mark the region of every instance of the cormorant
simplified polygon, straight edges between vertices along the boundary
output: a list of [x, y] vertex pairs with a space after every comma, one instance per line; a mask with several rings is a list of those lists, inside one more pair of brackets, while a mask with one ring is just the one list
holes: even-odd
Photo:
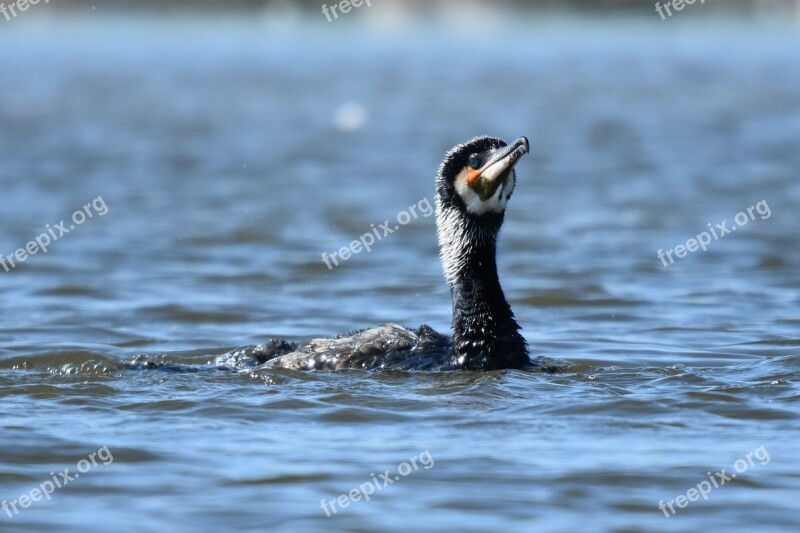
[[445, 277], [451, 289], [453, 313], [452, 337], [440, 334], [427, 326], [412, 330], [392, 323], [330, 339], [313, 339], [298, 345], [279, 340], [257, 347], [253, 354], [262, 368], [286, 368], [308, 370], [363, 369], [449, 370], [462, 369], [472, 370], [517, 369], [531, 366], [526, 342], [500, 285], [496, 265], [496, 239], [503, 222], [506, 205], [514, 190], [516, 182], [515, 165], [529, 150], [528, 138], [522, 137], [510, 145], [499, 139], [483, 136], [459, 145], [447, 152], [436, 177], [436, 220], [441, 259]]

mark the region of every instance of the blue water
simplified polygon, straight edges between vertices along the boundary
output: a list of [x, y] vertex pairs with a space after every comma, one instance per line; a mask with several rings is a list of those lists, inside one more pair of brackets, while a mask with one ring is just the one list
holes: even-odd
[[[97, 198], [107, 207], [7, 273], [0, 266], [0, 499], [15, 501], [93, 453], [113, 456], [19, 513], [0, 511], [2, 531], [453, 531], [696, 531], [709, 529], [787, 531], [797, 526], [800, 353], [800, 253], [796, 226], [800, 191], [800, 37], [787, 28], [650, 23], [523, 22], [479, 36], [457, 30], [362, 31], [347, 23], [279, 28], [259, 20], [31, 19], [0, 28], [0, 200], [0, 254], [8, 256]], [[556, 375], [523, 372], [453, 373], [247, 371], [182, 373], [125, 369], [124, 363], [154, 361], [202, 370], [227, 351], [281, 337], [295, 341], [393, 322], [448, 331], [451, 305], [439, 266], [433, 217], [421, 216], [331, 271], [321, 259], [423, 199], [434, 200], [433, 176], [446, 149], [481, 133], [531, 139], [533, 153], [521, 162], [499, 249], [500, 277], [536, 360], [564, 368]], [[433, 462], [328, 517], [321, 505], [426, 452]], [[747, 224], [664, 268], [656, 253], [669, 250], [753, 206]], [[739, 476], [667, 518], [659, 507], [748, 456], [756, 458]]]

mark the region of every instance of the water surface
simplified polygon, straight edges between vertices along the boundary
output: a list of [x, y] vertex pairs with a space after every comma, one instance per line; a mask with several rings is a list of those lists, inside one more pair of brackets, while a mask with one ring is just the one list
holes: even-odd
[[[446, 531], [695, 531], [713, 528], [785, 531], [797, 526], [800, 344], [797, 208], [800, 197], [800, 67], [797, 35], [783, 30], [632, 25], [603, 29], [575, 24], [513, 28], [479, 39], [432, 31], [380, 36], [344, 25], [281, 30], [253, 21], [164, 23], [110, 19], [101, 23], [40, 21], [3, 27], [0, 104], [0, 253], [7, 256], [99, 196], [108, 207], [0, 278], [4, 313], [0, 321], [0, 497], [11, 502], [105, 446], [114, 457], [12, 518], [0, 510], [3, 531], [200, 531], [239, 530]], [[448, 330], [451, 306], [438, 261], [433, 217], [421, 217], [331, 271], [321, 258], [433, 194], [433, 176], [445, 149], [480, 133], [532, 139], [532, 155], [521, 162], [498, 254], [502, 281], [536, 359], [565, 368], [561, 373], [299, 373], [290, 371], [188, 372], [125, 370], [124, 363], [154, 361], [202, 369], [230, 350], [282, 336], [294, 341], [392, 322]], [[665, 268], [657, 256], [763, 200], [771, 212]], [[427, 451], [435, 466], [420, 469], [328, 518], [319, 502], [335, 498]], [[657, 505], [675, 498], [762, 446], [770, 457], [667, 519]]]

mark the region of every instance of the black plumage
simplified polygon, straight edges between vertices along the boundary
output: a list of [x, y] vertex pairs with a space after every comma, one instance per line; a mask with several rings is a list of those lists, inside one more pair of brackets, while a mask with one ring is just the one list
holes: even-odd
[[434, 370], [523, 368], [530, 365], [526, 343], [500, 285], [496, 265], [496, 239], [503, 222], [506, 203], [512, 194], [516, 181], [514, 166], [528, 150], [528, 141], [523, 137], [511, 145], [492, 137], [479, 137], [454, 148], [447, 153], [436, 178], [437, 200], [437, 227], [444, 273], [451, 288], [453, 311], [453, 338], [443, 335], [426, 326], [413, 330], [394, 324], [388, 324], [331, 339], [315, 339], [296, 345], [277, 340], [256, 349], [254, 356], [264, 368], [288, 368], [308, 370], [330, 370], [347, 368], [376, 369]]

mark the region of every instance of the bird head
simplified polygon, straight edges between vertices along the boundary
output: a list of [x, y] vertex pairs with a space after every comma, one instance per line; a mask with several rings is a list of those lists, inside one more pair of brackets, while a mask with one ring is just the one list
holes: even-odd
[[478, 137], [455, 147], [447, 153], [437, 176], [437, 190], [440, 202], [448, 207], [455, 207], [468, 215], [477, 217], [487, 214], [500, 214], [504, 212], [508, 201], [512, 194], [516, 183], [515, 167], [521, 157], [529, 151], [529, 141], [523, 136], [510, 145], [500, 139], [489, 137]]

